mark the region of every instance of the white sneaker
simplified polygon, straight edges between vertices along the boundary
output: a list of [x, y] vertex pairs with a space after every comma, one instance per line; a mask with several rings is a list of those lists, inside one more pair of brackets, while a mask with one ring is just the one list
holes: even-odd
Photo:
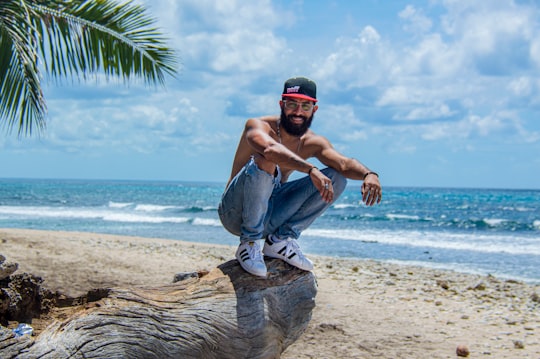
[[296, 267], [306, 271], [311, 271], [313, 268], [313, 262], [304, 256], [296, 240], [291, 238], [284, 240], [273, 242], [269, 235], [265, 242], [263, 253], [268, 257], [279, 258]]
[[257, 276], [266, 277], [267, 275], [267, 268], [264, 261], [262, 250], [264, 244], [264, 240], [263, 239], [254, 241], [246, 242], [242, 242], [239, 246], [236, 252], [236, 258], [239, 262], [243, 269], [249, 273]]

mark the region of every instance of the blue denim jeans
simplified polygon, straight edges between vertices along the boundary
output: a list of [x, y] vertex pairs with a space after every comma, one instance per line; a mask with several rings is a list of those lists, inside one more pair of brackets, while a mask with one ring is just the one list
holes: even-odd
[[[240, 237], [240, 241], [248, 241], [266, 238], [270, 233], [280, 239], [292, 238], [297, 239], [304, 230], [332, 204], [324, 202], [309, 176], [304, 177], [285, 183], [281, 183], [281, 175], [279, 167], [275, 176], [259, 169], [253, 158], [251, 159], [231, 181], [223, 194], [218, 207], [218, 212], [222, 223], [226, 230]], [[347, 179], [333, 168], [325, 168], [320, 170], [332, 180], [334, 191], [334, 201], [341, 195], [347, 185]]]

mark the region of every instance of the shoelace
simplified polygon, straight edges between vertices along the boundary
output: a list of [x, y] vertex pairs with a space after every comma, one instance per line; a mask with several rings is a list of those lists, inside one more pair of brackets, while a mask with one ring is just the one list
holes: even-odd
[[288, 256], [294, 252], [301, 258], [303, 258], [303, 255], [297, 242], [294, 240], [290, 238], [286, 240], [287, 242], [285, 249], [286, 256]]
[[254, 243], [253, 245], [248, 245], [247, 248], [248, 253], [250, 258], [253, 260], [262, 260], [262, 253], [260, 250], [260, 246]]

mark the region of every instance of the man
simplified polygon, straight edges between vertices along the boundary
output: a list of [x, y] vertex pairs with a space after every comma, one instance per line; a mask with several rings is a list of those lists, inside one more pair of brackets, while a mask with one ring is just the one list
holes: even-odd
[[[236, 258], [246, 271], [257, 276], [266, 277], [267, 273], [264, 256], [279, 258], [296, 267], [308, 271], [313, 269], [313, 264], [301, 251], [296, 240], [305, 229], [329, 207], [343, 193], [348, 179], [363, 180], [362, 191], [364, 203], [370, 206], [381, 202], [382, 194], [378, 175], [356, 160], [340, 154], [325, 137], [315, 134], [310, 128], [314, 115], [317, 110], [316, 85], [312, 80], [302, 77], [294, 77], [285, 82], [280, 104], [281, 116], [267, 116], [247, 121], [234, 158], [231, 174], [218, 209], [222, 223], [227, 230], [240, 237], [240, 244], [236, 252]], [[308, 174], [294, 181], [286, 181], [294, 170]], [[316, 158], [327, 167], [321, 170], [309, 162], [308, 158]]]

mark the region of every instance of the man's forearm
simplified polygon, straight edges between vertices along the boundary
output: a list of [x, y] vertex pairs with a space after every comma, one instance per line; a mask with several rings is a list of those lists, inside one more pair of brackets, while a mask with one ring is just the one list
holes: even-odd
[[268, 147], [264, 150], [263, 155], [266, 159], [279, 165], [283, 167], [293, 169], [300, 172], [307, 173], [315, 166], [292, 151], [283, 145], [278, 143], [276, 143]]
[[365, 180], [366, 177], [370, 175], [378, 175], [376, 172], [370, 169], [359, 161], [351, 157], [347, 162], [346, 167], [341, 173], [348, 178], [358, 180]]

